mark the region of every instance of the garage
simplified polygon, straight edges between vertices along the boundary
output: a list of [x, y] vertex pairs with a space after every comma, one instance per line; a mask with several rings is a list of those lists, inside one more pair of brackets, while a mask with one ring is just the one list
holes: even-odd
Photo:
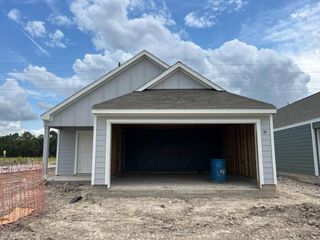
[[114, 124], [112, 127], [111, 172], [113, 177], [135, 174], [170, 174], [192, 174], [206, 176], [205, 180], [209, 180], [210, 166], [210, 159], [215, 158], [222, 158], [226, 160], [227, 175], [233, 180], [239, 177], [246, 178], [257, 181], [257, 160], [256, 143], [254, 131], [254, 124], [146, 124]]
[[[199, 182], [197, 188], [205, 186], [214, 191], [211, 187], [219, 185], [210, 182], [210, 159], [215, 158], [225, 159], [228, 178], [232, 190], [242, 178], [253, 183], [255, 189], [274, 189], [277, 183], [273, 136], [273, 116], [276, 112], [276, 107], [271, 104], [229, 92], [217, 84], [218, 79], [209, 79], [179, 61], [170, 66], [148, 52], [144, 51], [122, 64], [62, 103], [43, 114], [45, 130], [43, 158], [45, 169], [48, 164], [49, 136], [50, 127], [60, 128], [61, 144], [58, 152], [59, 162], [58, 175], [73, 176], [77, 155], [76, 132], [85, 128], [93, 128], [91, 165], [87, 165], [85, 171], [93, 186], [104, 186], [112, 191], [120, 178], [126, 178], [129, 185], [133, 182], [133, 176], [137, 176], [136, 189], [137, 194], [141, 194], [141, 184], [154, 182], [156, 175], [168, 183], [177, 183], [177, 176], [181, 180], [177, 190], [183, 185], [193, 186], [193, 182]], [[167, 184], [157, 184], [159, 188], [167, 187]], [[86, 147], [78, 151], [88, 152]], [[155, 188], [147, 185], [147, 190]]]
[[[244, 179], [261, 188], [265, 181], [270, 183], [274, 182], [271, 128], [271, 118], [268, 114], [274, 110], [269, 110], [270, 105], [225, 92], [210, 90], [145, 90], [131, 93], [93, 106], [93, 111], [97, 118], [97, 134], [98, 144], [96, 148], [102, 151], [97, 153], [97, 166], [106, 166], [104, 172], [98, 169], [99, 181], [110, 187], [119, 177], [140, 175], [143, 182], [155, 181], [154, 176], [160, 176], [168, 182], [169, 176], [174, 182], [176, 177], [183, 175], [188, 182], [191, 178], [197, 181], [201, 178], [203, 183], [210, 182], [210, 159], [215, 158], [225, 158], [227, 179], [233, 183], [237, 183]], [[106, 155], [102, 152], [106, 148]]]

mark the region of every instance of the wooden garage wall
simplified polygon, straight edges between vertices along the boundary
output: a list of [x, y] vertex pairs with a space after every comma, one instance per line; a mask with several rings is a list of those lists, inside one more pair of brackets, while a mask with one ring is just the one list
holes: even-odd
[[227, 168], [227, 173], [231, 175], [237, 175], [254, 178], [257, 178], [256, 157], [254, 128], [254, 124], [242, 124], [240, 125], [235, 125], [227, 126], [224, 132], [223, 147], [223, 155], [226, 160]]

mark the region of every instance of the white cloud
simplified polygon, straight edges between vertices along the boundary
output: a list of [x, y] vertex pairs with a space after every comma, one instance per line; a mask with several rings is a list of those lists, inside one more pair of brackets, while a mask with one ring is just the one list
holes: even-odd
[[3, 136], [16, 133], [21, 134], [22, 134], [26, 131], [30, 132], [31, 133], [36, 136], [42, 135], [44, 131], [43, 127], [36, 129], [27, 129], [22, 126], [21, 121], [1, 121], [0, 119], [0, 136]]
[[[282, 56], [272, 49], [260, 49], [237, 40], [230, 41], [215, 49], [204, 49], [192, 42], [183, 40], [178, 34], [169, 30], [164, 21], [154, 16], [146, 15], [132, 19], [128, 19], [127, 2], [117, 2], [101, 1], [90, 4], [83, 1], [73, 3], [72, 8], [75, 15], [75, 21], [82, 30], [93, 33], [93, 41], [98, 49], [104, 49], [104, 54], [86, 54], [83, 59], [77, 59], [73, 65], [75, 73], [72, 77], [63, 78], [49, 72], [43, 67], [30, 65], [21, 72], [13, 72], [9, 75], [19, 80], [25, 80], [30, 82], [38, 89], [49, 89], [57, 94], [69, 95], [117, 66], [118, 62], [122, 62], [131, 57], [133, 53], [146, 49], [170, 63], [180, 60], [184, 62], [227, 89], [252, 97], [273, 103], [278, 105], [282, 105], [304, 95], [308, 92], [306, 86], [310, 77], [303, 73], [289, 58]], [[300, 91], [295, 91], [296, 87]]]
[[19, 29], [33, 44], [36, 48], [38, 51], [36, 52], [41, 54], [39, 55], [43, 54], [47, 56], [50, 56], [49, 52], [45, 49], [36, 41], [27, 33], [21, 29]]
[[45, 128], [41, 127], [37, 129], [32, 129], [28, 130], [24, 129], [23, 133], [25, 131], [29, 131], [31, 133], [36, 136], [43, 135], [44, 133], [44, 129]]
[[73, 63], [73, 68], [79, 78], [86, 82], [90, 82], [105, 74], [111, 70], [117, 67], [119, 62], [122, 63], [133, 56], [130, 54], [119, 50], [109, 53], [107, 50], [104, 54], [85, 54], [84, 59], [78, 59]]
[[288, 101], [291, 102], [308, 94], [308, 90], [307, 85], [310, 80], [310, 76], [306, 74], [289, 58], [278, 53], [274, 50], [270, 49], [259, 49], [254, 46], [241, 42], [237, 40], [233, 40], [222, 45], [220, 48], [213, 50], [210, 58], [212, 66], [209, 72], [214, 73], [210, 78], [214, 81], [218, 81], [228, 89], [238, 93], [275, 104], [279, 106], [285, 105]]
[[199, 28], [207, 28], [212, 26], [215, 24], [215, 20], [214, 16], [203, 15], [201, 16], [195, 12], [191, 12], [187, 14], [184, 19], [186, 25], [190, 27]]
[[[110, 1], [106, 0], [92, 3], [91, 1], [80, 0], [74, 2], [71, 6], [71, 10], [74, 14], [75, 22], [81, 30], [93, 34], [93, 42], [97, 49], [102, 49], [111, 54], [115, 51], [120, 51], [124, 53], [134, 53], [143, 49], [147, 50], [172, 64], [174, 61], [181, 60], [214, 81], [231, 90], [252, 97], [279, 105], [283, 105], [287, 102], [306, 95], [308, 91], [306, 85], [309, 80], [309, 76], [303, 73], [292, 60], [270, 49], [260, 49], [237, 40], [227, 42], [217, 49], [204, 49], [190, 41], [183, 40], [180, 35], [172, 31], [161, 21], [155, 17], [146, 14], [132, 19], [127, 16], [128, 1]], [[102, 56], [98, 55], [88, 55], [83, 67], [85, 74], [87, 70], [96, 68]], [[111, 56], [110, 61], [114, 61], [114, 67], [116, 63]]]
[[62, 15], [50, 15], [48, 19], [51, 24], [59, 26], [63, 26], [68, 27], [72, 25], [72, 20], [66, 16]]
[[[111, 53], [107, 51], [103, 54], [85, 54], [84, 58], [76, 60], [73, 65], [73, 69], [75, 73], [73, 76], [66, 78], [60, 77], [53, 73], [48, 71], [45, 67], [30, 65], [23, 69], [23, 71], [10, 72], [9, 76], [21, 81], [27, 81], [33, 85], [37, 91], [41, 91], [42, 93], [47, 92], [51, 94], [53, 93], [57, 96], [63, 95], [64, 96], [68, 96], [97, 79], [111, 70], [117, 67], [119, 62], [121, 63], [133, 56], [132, 55], [119, 50]], [[41, 101], [38, 105], [38, 107], [43, 109], [49, 107]], [[32, 92], [31, 94], [36, 94]]]
[[64, 37], [64, 33], [61, 30], [57, 29], [55, 29], [57, 30], [53, 33], [49, 35], [51, 41], [46, 44], [52, 47], [55, 47], [66, 48], [66, 46], [64, 42], [63, 41]]
[[320, 44], [319, 40], [320, 36], [320, 2], [312, 5], [307, 5], [301, 8], [296, 9], [292, 13], [280, 18], [274, 25], [270, 26], [264, 31], [260, 34], [264, 34], [262, 40], [266, 42], [286, 44], [286, 48], [293, 48], [298, 45], [299, 46], [304, 46], [303, 50], [316, 48], [320, 48]]
[[[93, 41], [97, 49], [108, 50], [112, 51], [114, 48], [119, 49], [125, 49], [131, 53], [131, 50], [136, 48], [136, 45], [140, 46], [144, 45], [147, 46], [151, 43], [158, 42], [158, 47], [161, 48], [162, 40], [169, 41], [172, 34], [166, 26], [167, 24], [172, 22], [172, 21], [165, 19], [163, 15], [145, 14], [140, 17], [128, 19], [128, 13], [127, 9], [128, 5], [128, 1], [123, 0], [117, 1], [105, 1], [101, 1], [92, 3], [87, 1], [74, 1], [71, 5], [71, 10], [74, 14], [74, 20], [80, 30], [94, 33]], [[177, 40], [179, 37], [176, 33]]]
[[206, 8], [208, 8], [212, 10], [214, 12], [220, 12], [227, 11], [229, 12], [238, 11], [248, 4], [248, 1], [246, 0], [208, 0]]
[[[9, 19], [18, 23], [18, 29], [31, 41], [38, 51], [36, 52], [38, 53], [50, 56], [49, 52], [38, 43], [34, 38], [41, 38], [45, 40], [45, 44], [50, 47], [66, 48], [66, 42], [64, 34], [60, 29], [57, 29], [53, 32], [48, 32], [46, 29], [45, 22], [32, 20], [33, 21], [25, 21], [21, 20], [21, 15], [20, 11], [16, 9], [12, 9], [7, 15]], [[66, 26], [71, 24], [71, 20], [65, 16], [58, 15], [56, 16], [50, 15], [48, 19], [51, 22], [57, 25], [64, 25]]]
[[8, 13], [7, 15], [9, 19], [16, 22], [20, 22], [21, 14], [19, 10], [17, 9], [11, 9]]
[[41, 21], [29, 21], [25, 24], [24, 28], [28, 34], [29, 34], [33, 37], [44, 37], [46, 33], [45, 23]]
[[21, 126], [21, 122], [19, 121], [4, 121], [0, 120], [0, 136], [3, 136], [14, 133], [21, 133], [23, 131]]
[[27, 92], [21, 87], [19, 85], [15, 79], [7, 79], [1, 87], [0, 85], [0, 121], [13, 121], [32, 120], [37, 118], [37, 116], [33, 110], [30, 103], [29, 103], [27, 98], [28, 96]]
[[59, 77], [52, 73], [47, 71], [45, 67], [36, 66], [32, 65], [28, 65], [22, 72], [13, 72], [9, 73], [10, 76], [15, 78], [15, 79], [23, 81], [27, 81], [33, 84], [38, 90], [42, 90], [50, 92], [54, 92], [57, 94], [67, 96], [73, 93], [80, 88], [84, 86], [87, 83], [81, 80], [80, 80], [78, 76], [76, 75], [66, 78]]
[[38, 108], [39, 108], [43, 110], [47, 110], [53, 107], [53, 104], [48, 103], [41, 101], [40, 100], [37, 104]]
[[287, 55], [294, 60], [301, 70], [305, 72], [310, 76], [310, 80], [307, 85], [308, 90], [310, 94], [313, 94], [320, 91], [320, 53], [319, 49], [314, 51], [308, 51], [297, 53], [287, 52], [286, 55]]
[[246, 4], [247, 6], [248, 1], [242, 0], [207, 0], [207, 1], [202, 9], [199, 9], [188, 13], [184, 19], [186, 27], [187, 26], [195, 28], [208, 28], [214, 26], [217, 22], [217, 17], [223, 13], [224, 12], [230, 13], [241, 10]]
[[128, 9], [129, 11], [134, 12], [139, 12], [139, 13], [148, 11], [149, 10], [159, 10], [159, 7], [157, 3], [153, 0], [130, 0], [129, 2]]
[[36, 48], [36, 52], [44, 55], [49, 56], [49, 53], [33, 38], [36, 37], [44, 37], [46, 33], [46, 30], [43, 22], [39, 21], [30, 21], [26, 22], [21, 20], [21, 13], [18, 9], [13, 9], [8, 12], [7, 17], [18, 24], [18, 30], [26, 36], [32, 43]]
[[315, 2], [305, 5], [294, 1], [283, 9], [278, 9], [274, 11], [266, 12], [264, 16], [259, 17], [254, 23], [250, 23], [243, 25], [241, 38], [252, 42], [267, 45], [272, 45], [280, 53], [289, 57], [295, 61], [298, 66], [310, 76], [310, 80], [307, 86], [310, 93], [314, 93], [320, 90], [320, 74], [318, 73], [320, 70], [320, 27], [320, 2]]

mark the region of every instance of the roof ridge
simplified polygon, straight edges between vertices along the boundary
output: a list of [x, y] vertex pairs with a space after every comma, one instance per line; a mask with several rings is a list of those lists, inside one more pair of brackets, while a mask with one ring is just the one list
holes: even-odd
[[317, 93], [314, 93], [306, 97], [300, 99], [288, 104], [287, 105], [280, 108], [278, 109], [280, 110], [284, 108], [290, 107], [300, 102], [308, 99], [317, 95], [318, 94], [320, 94], [320, 92], [315, 92]]
[[[152, 91], [140, 91], [132, 92], [122, 96], [98, 103], [92, 106], [92, 109], [114, 108], [123, 109], [194, 109], [224, 109], [222, 108], [231, 109], [272, 109], [276, 112], [276, 108], [274, 105], [225, 91], [209, 91], [205, 89], [186, 89], [170, 89], [172, 90], [164, 89], [160, 89]], [[181, 98], [178, 103], [176, 100], [177, 98]], [[176, 104], [181, 105], [179, 108]]]
[[193, 80], [198, 82], [205, 87], [214, 89], [217, 91], [224, 91], [224, 89], [217, 84], [198, 72], [180, 61], [178, 61], [172, 65], [164, 71], [139, 87], [135, 91], [140, 92], [138, 91], [143, 91], [149, 88], [154, 86], [158, 83], [164, 80], [165, 78], [179, 69], [180, 69], [186, 72], [184, 73], [191, 76], [188, 76], [194, 79]]
[[230, 94], [234, 95], [247, 99], [255, 101], [260, 103], [267, 104], [271, 105], [272, 106], [276, 109], [277, 109], [276, 106], [268, 102], [263, 102], [265, 101], [258, 100], [254, 98], [249, 97], [238, 94], [236, 94], [231, 92], [225, 91], [228, 92]]

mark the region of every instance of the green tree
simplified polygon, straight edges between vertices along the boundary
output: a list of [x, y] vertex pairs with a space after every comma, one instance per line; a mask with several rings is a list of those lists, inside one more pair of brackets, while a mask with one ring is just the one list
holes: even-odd
[[[4, 136], [0, 136], [0, 153], [2, 157], [3, 150], [6, 150], [8, 157], [38, 157], [42, 156], [43, 142], [43, 135], [36, 136], [29, 132], [25, 132], [20, 135], [17, 133], [11, 134]], [[51, 130], [50, 135], [50, 147], [49, 156], [56, 156], [57, 133]]]

